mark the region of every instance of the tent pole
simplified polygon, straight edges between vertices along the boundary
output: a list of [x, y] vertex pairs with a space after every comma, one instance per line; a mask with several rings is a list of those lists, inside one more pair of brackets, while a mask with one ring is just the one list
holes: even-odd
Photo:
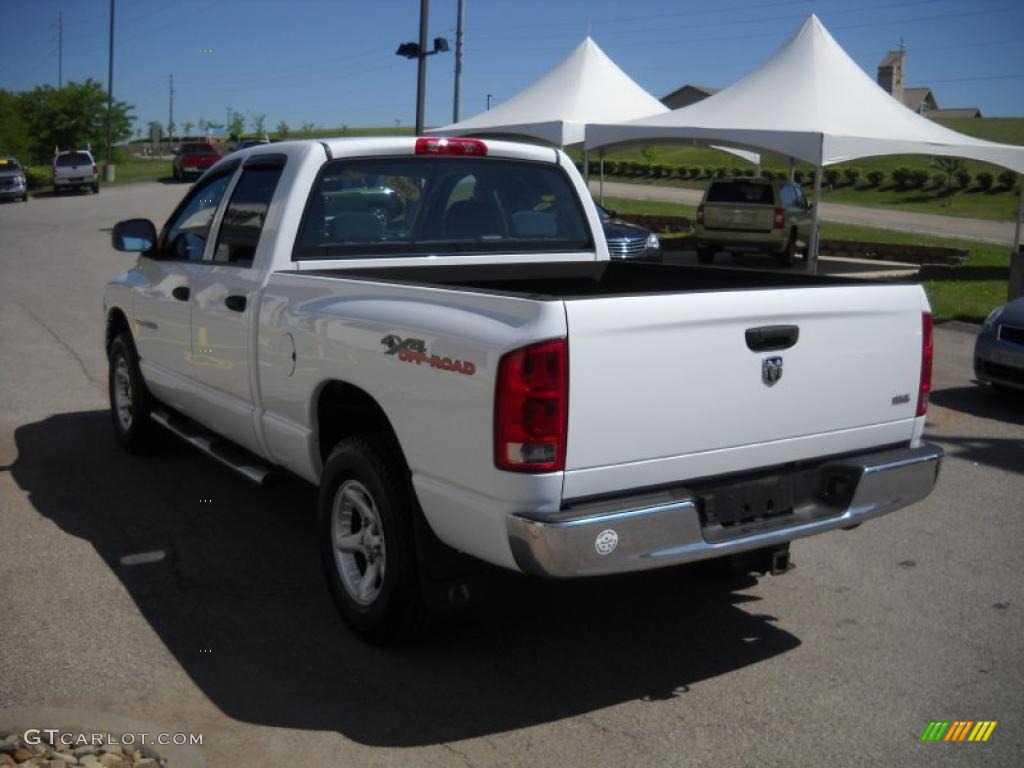
[[600, 201], [603, 206], [604, 202], [604, 153], [602, 149], [599, 157], [600, 157], [599, 163], [600, 167], [599, 196]]
[[588, 150], [584, 149], [583, 154], [583, 176], [589, 190], [589, 154]]
[[791, 183], [794, 181], [796, 165], [794, 157], [789, 157], [789, 173], [788, 179]]
[[815, 167], [814, 196], [812, 215], [812, 220], [810, 238], [807, 248], [806, 268], [808, 272], [815, 273], [817, 269], [819, 234], [819, 227], [821, 192], [822, 168], [820, 165]]
[[1013, 249], [1011, 253], [1009, 282], [1008, 289], [1008, 301], [1024, 295], [1024, 255], [1021, 251], [1022, 217], [1024, 219], [1024, 174], [1018, 174], [1020, 185], [1019, 200], [1015, 226]]

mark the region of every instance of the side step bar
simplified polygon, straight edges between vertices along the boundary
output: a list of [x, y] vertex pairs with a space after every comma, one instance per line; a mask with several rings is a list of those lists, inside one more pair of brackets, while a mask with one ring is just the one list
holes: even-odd
[[263, 484], [274, 472], [273, 468], [254, 455], [230, 442], [206, 430], [196, 423], [182, 416], [163, 410], [154, 410], [151, 414], [151, 418], [160, 425], [198, 449], [257, 484]]

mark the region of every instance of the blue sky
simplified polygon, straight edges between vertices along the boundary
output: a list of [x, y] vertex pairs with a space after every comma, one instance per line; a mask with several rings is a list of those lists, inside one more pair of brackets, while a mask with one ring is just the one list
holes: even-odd
[[[1024, 115], [1024, 3], [1020, 0], [821, 0], [806, 2], [799, 0], [467, 0], [462, 117], [484, 110], [488, 92], [496, 103], [514, 94], [562, 59], [589, 33], [615, 62], [658, 98], [687, 82], [723, 87], [749, 72], [797, 30], [808, 13], [816, 13], [850, 55], [873, 77], [880, 58], [903, 38], [908, 48], [907, 85], [931, 85], [941, 107], [979, 106], [986, 116]], [[114, 96], [135, 106], [140, 125], [168, 119], [168, 76], [174, 73], [176, 125], [202, 118], [223, 122], [229, 106], [247, 117], [264, 113], [268, 130], [284, 119], [294, 128], [307, 121], [321, 127], [413, 124], [416, 64], [393, 54], [399, 43], [417, 39], [419, 0], [118, 0], [115, 39]], [[19, 90], [57, 81], [57, 15], [64, 14], [64, 82], [92, 77], [106, 84], [109, 0], [0, 0], [0, 17], [5, 43], [0, 50], [0, 89]], [[454, 58], [449, 52], [428, 58], [427, 125], [451, 122]], [[457, 0], [431, 0], [430, 36], [448, 36], [453, 48]]]

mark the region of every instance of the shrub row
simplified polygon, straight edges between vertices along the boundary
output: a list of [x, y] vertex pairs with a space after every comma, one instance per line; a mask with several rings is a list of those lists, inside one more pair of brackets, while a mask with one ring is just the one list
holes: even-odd
[[[606, 160], [604, 164], [605, 175], [662, 179], [703, 180], [728, 176], [755, 176], [755, 169], [732, 166], [695, 166], [654, 164], [632, 161], [620, 161]], [[823, 184], [833, 188], [840, 185], [857, 187], [863, 177], [866, 187], [880, 187], [886, 180], [886, 172], [874, 169], [864, 172], [854, 167], [831, 166], [823, 170]], [[930, 173], [924, 170], [899, 167], [890, 172], [890, 180], [898, 189], [943, 188], [947, 186], [946, 174], [940, 173]], [[1016, 182], [1016, 172], [1005, 170], [996, 175], [984, 170], [973, 175], [963, 169], [954, 173], [951, 182], [953, 188], [967, 189], [973, 180], [979, 188], [986, 190], [993, 188], [998, 180], [997, 188], [1012, 189]], [[766, 168], [761, 170], [760, 175], [765, 178], [786, 178], [789, 172], [781, 169]], [[796, 169], [794, 176], [797, 183], [813, 185], [813, 174]], [[592, 160], [590, 164], [590, 175], [600, 174], [600, 162]]]

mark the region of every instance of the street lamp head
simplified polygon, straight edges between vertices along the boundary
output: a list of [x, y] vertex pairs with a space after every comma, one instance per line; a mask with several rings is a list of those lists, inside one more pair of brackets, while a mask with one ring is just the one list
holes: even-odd
[[434, 53], [441, 52], [449, 52], [449, 44], [446, 38], [442, 37], [438, 37], [434, 39]]
[[401, 56], [411, 59], [417, 58], [420, 54], [420, 47], [417, 43], [411, 42], [400, 44], [395, 54]]

